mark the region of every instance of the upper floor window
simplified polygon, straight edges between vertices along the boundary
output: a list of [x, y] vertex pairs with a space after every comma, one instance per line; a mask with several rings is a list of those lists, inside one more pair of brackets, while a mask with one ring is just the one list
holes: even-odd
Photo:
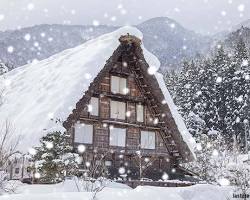
[[92, 144], [93, 142], [93, 125], [84, 124], [80, 123], [76, 123], [78, 124], [75, 124], [75, 131], [74, 138], [74, 142], [79, 143]]
[[146, 149], [155, 149], [155, 132], [151, 131], [141, 131], [141, 148]]
[[98, 116], [99, 114], [99, 99], [95, 97], [91, 97], [88, 107], [88, 111], [91, 115]]
[[110, 131], [110, 145], [113, 146], [125, 147], [126, 141], [126, 129], [118, 128], [111, 128]]
[[110, 109], [111, 107], [110, 112], [111, 116], [110, 117], [114, 119], [120, 119], [125, 120], [126, 106], [126, 104], [124, 102], [114, 101], [111, 100], [110, 105]]
[[124, 94], [124, 95], [128, 93], [127, 83], [127, 79], [126, 78], [122, 78], [117, 76], [111, 76], [111, 92], [115, 94], [119, 93], [120, 94]]
[[138, 122], [143, 122], [144, 120], [144, 106], [140, 104], [137, 104], [136, 107], [136, 117]]

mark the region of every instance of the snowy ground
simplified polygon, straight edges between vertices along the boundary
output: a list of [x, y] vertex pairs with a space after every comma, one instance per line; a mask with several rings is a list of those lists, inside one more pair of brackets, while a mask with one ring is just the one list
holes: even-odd
[[[208, 185], [198, 185], [186, 187], [172, 188], [165, 188], [149, 186], [140, 186], [134, 189], [132, 189], [125, 185], [115, 183], [111, 183], [105, 188], [97, 194], [97, 199], [100, 200], [153, 200], [151, 199], [158, 200], [226, 200], [232, 197], [232, 189], [229, 187], [223, 187]], [[17, 189], [16, 194], [12, 194], [8, 195], [0, 196], [0, 200], [89, 200], [92, 198], [92, 194], [88, 192], [79, 192], [74, 181], [66, 181], [66, 182], [54, 185], [22, 185]]]

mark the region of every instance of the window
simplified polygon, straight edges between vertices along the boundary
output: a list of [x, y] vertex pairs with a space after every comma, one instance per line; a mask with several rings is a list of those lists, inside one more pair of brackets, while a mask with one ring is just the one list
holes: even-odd
[[110, 145], [113, 146], [125, 147], [126, 139], [126, 129], [116, 128], [111, 128], [110, 131]]
[[126, 106], [127, 105], [123, 102], [115, 101], [111, 101], [110, 105], [111, 109], [111, 118], [116, 119], [120, 119], [125, 120]]
[[155, 149], [155, 132], [149, 131], [141, 131], [141, 148], [148, 149]]
[[75, 125], [75, 130], [74, 141], [77, 143], [81, 143], [92, 144], [93, 140], [93, 125], [90, 125], [78, 123], [76, 124]]
[[15, 168], [15, 174], [19, 174], [19, 168]]
[[117, 76], [111, 76], [111, 92], [115, 94], [117, 93], [122, 94], [127, 94], [128, 92], [127, 84], [127, 80], [126, 78], [122, 78]]
[[137, 120], [139, 122], [143, 122], [144, 120], [144, 106], [139, 104], [136, 105]]
[[90, 102], [88, 106], [88, 111], [89, 111], [91, 115], [98, 116], [99, 114], [99, 99], [95, 97], [91, 97]]

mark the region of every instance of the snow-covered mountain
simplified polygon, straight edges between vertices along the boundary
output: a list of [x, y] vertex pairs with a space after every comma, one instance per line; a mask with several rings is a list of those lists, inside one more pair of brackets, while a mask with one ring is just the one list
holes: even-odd
[[[38, 25], [36, 26], [13, 31], [0, 32], [0, 60], [13, 64], [17, 67], [33, 61], [34, 60], [42, 60], [63, 50], [74, 47], [83, 43], [88, 40], [109, 32], [113, 31], [119, 27], [105, 26], [85, 26], [63, 25]], [[143, 22], [136, 27], [143, 33], [145, 46], [158, 57], [161, 62], [163, 67], [170, 66], [179, 62], [184, 58], [189, 58], [194, 56], [198, 53], [204, 52], [209, 46], [210, 42], [210, 38], [202, 36], [186, 29], [175, 21], [165, 17], [159, 17]]]
[[[106, 34], [76, 47], [62, 52], [40, 62], [28, 64], [13, 70], [0, 77], [0, 91], [3, 90], [4, 94], [0, 108], [0, 122], [3, 123], [8, 119], [15, 126], [15, 134], [22, 135], [22, 140], [20, 146], [21, 150], [26, 150], [37, 143], [40, 137], [50, 130], [62, 130], [61, 124], [55, 123], [56, 119], [63, 121], [67, 118], [78, 101], [84, 94], [87, 90], [90, 84], [104, 66], [108, 59], [119, 44], [118, 38], [122, 35], [129, 33], [142, 39], [142, 34], [138, 29], [130, 27], [123, 27], [111, 33]], [[181, 133], [184, 140], [188, 144], [193, 141], [191, 136], [188, 132], [182, 119], [179, 115], [174, 105], [161, 74], [155, 71], [160, 69], [160, 64], [159, 60], [142, 46], [144, 55], [147, 62], [154, 72], [154, 75], [163, 93], [168, 106]]]

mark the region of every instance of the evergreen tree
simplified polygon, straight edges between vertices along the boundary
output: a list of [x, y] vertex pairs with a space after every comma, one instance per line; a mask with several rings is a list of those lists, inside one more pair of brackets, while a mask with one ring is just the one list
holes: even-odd
[[57, 131], [48, 133], [48, 134], [40, 139], [40, 146], [35, 148], [36, 149], [36, 153], [33, 158], [35, 164], [34, 169], [35, 173], [40, 175], [39, 181], [43, 183], [54, 183], [59, 182], [63, 180], [65, 176], [72, 175], [76, 174], [78, 166], [76, 161], [77, 155], [71, 153], [73, 148], [71, 146], [69, 137], [66, 133], [62, 133]]

